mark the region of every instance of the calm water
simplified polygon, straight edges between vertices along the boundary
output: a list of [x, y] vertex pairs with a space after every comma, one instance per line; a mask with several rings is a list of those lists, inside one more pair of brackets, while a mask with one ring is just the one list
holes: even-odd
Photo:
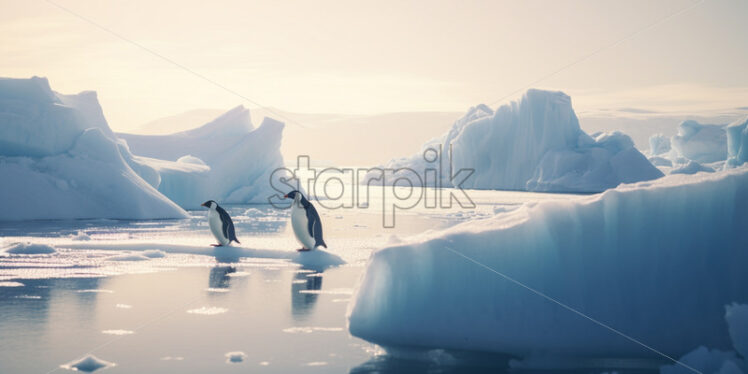
[[[346, 312], [351, 295], [371, 251], [396, 242], [398, 238], [444, 228], [471, 218], [489, 217], [496, 212], [514, 209], [523, 203], [577, 197], [514, 192], [476, 191], [470, 195], [478, 205], [475, 209], [430, 209], [422, 206], [398, 213], [395, 228], [382, 228], [382, 209], [327, 209], [319, 207], [330, 252], [341, 256], [348, 264], [335, 267], [307, 268], [283, 259], [244, 257], [229, 264], [189, 248], [207, 248], [212, 241], [203, 211], [193, 211], [191, 219], [168, 221], [137, 221], [91, 220], [0, 223], [2, 246], [15, 242], [45, 243], [57, 247], [57, 253], [41, 255], [4, 255], [0, 261], [0, 314], [0, 373], [34, 373], [67, 372], [60, 366], [90, 354], [117, 365], [102, 371], [109, 373], [194, 373], [255, 372], [281, 373], [298, 372], [340, 373], [407, 372], [492, 372], [503, 366], [505, 358], [468, 353], [430, 353], [417, 361], [385, 354], [381, 348], [349, 335], [346, 326]], [[290, 253], [298, 247], [288, 226], [288, 211], [262, 205], [226, 206], [234, 219], [241, 246]], [[225, 355], [230, 352], [242, 352], [234, 356], [234, 363]], [[148, 257], [142, 256], [146, 248], [151, 250]]]

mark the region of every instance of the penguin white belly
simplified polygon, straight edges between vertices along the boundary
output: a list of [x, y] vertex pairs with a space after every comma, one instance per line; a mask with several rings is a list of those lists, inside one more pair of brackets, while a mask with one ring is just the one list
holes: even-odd
[[214, 210], [210, 210], [208, 214], [209, 225], [212, 233], [221, 245], [229, 245], [229, 240], [224, 236], [223, 231], [223, 225], [218, 212]]
[[306, 249], [315, 249], [315, 239], [309, 234], [308, 227], [308, 220], [306, 214], [306, 210], [295, 202], [292, 207], [291, 216], [292, 225], [295, 236], [298, 242]]

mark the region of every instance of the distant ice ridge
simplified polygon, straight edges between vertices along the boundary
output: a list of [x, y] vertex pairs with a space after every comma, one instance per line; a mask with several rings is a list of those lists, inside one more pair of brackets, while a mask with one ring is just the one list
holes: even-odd
[[354, 335], [386, 347], [417, 347], [501, 352], [523, 357], [536, 355], [611, 358], [662, 358], [658, 355], [574, 313], [505, 278], [509, 277], [673, 357], [680, 357], [701, 345], [722, 351], [731, 347], [730, 337], [724, 326], [724, 305], [748, 302], [748, 250], [748, 166], [715, 173], [668, 176], [655, 181], [621, 186], [598, 195], [567, 202], [545, 202], [481, 220], [475, 220], [374, 252], [349, 307], [349, 331]]
[[[464, 188], [567, 192], [599, 192], [620, 184], [655, 179], [664, 175], [635, 148], [629, 136], [619, 132], [588, 134], [581, 130], [569, 96], [564, 93], [529, 89], [520, 100], [501, 106], [495, 111], [483, 104], [470, 109], [465, 116], [456, 121], [448, 133], [425, 144], [422, 151], [412, 157], [392, 160], [382, 167], [396, 170], [393, 175], [385, 175], [388, 184], [400, 177], [421, 179], [428, 185], [435, 184], [425, 173], [426, 168], [441, 170], [439, 185], [452, 187], [462, 181], [452, 179], [449, 167], [449, 152], [451, 148], [453, 170], [471, 169], [475, 172], [460, 186]], [[370, 184], [381, 173], [373, 171], [366, 176]], [[440, 149], [437, 155], [427, 149]]]
[[748, 161], [748, 116], [747, 116], [732, 123], [726, 128], [727, 140], [728, 156], [727, 167], [733, 167], [738, 166]]
[[725, 126], [721, 125], [704, 125], [692, 120], [688, 120], [680, 124], [678, 130], [678, 135], [672, 137], [671, 141], [673, 149], [677, 151], [678, 155], [697, 162], [703, 163], [707, 163], [725, 160], [727, 155], [727, 142], [725, 130]]
[[199, 128], [168, 135], [150, 135], [118, 134], [122, 140], [121, 149], [133, 169], [162, 193], [184, 208], [197, 208], [202, 202], [211, 199], [224, 203], [268, 203], [268, 198], [278, 193], [270, 187], [270, 179], [276, 169], [284, 167], [280, 148], [284, 123], [266, 117], [256, 130], [251, 122], [249, 110], [240, 105]]
[[94, 92], [83, 92], [77, 95], [63, 95], [52, 91], [46, 78], [33, 77], [29, 79], [0, 78], [0, 191], [0, 220], [102, 218], [139, 219], [182, 218], [187, 216], [185, 211], [165, 197], [134, 172], [120, 154], [116, 140], [105, 119]]

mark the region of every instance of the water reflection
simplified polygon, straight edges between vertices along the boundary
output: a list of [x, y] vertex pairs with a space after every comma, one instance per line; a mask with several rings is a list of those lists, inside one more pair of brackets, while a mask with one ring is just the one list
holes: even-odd
[[302, 268], [299, 272], [295, 273], [293, 279], [291, 286], [292, 306], [292, 314], [295, 320], [305, 320], [313, 310], [318, 300], [319, 294], [315, 292], [301, 292], [304, 291], [319, 291], [322, 287], [322, 272], [315, 272], [309, 269]]
[[443, 373], [447, 374], [460, 373], [509, 373], [508, 363], [511, 357], [503, 354], [457, 351], [453, 351], [433, 350], [414, 353], [407, 359], [387, 354], [377, 356], [350, 370], [351, 374], [381, 373], [386, 374], [425, 373], [434, 374]]
[[230, 285], [230, 274], [235, 273], [237, 269], [233, 266], [216, 266], [211, 269], [209, 275], [209, 288], [218, 289], [228, 289]]

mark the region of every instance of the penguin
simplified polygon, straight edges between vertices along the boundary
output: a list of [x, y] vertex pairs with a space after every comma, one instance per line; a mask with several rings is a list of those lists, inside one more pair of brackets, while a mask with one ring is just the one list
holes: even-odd
[[216, 247], [229, 245], [233, 241], [239, 244], [240, 243], [236, 237], [233, 223], [231, 218], [226, 211], [213, 200], [210, 200], [200, 205], [209, 209], [208, 216], [209, 225], [212, 233], [219, 243], [211, 245]]
[[320, 218], [314, 206], [298, 191], [294, 190], [285, 195], [284, 198], [290, 198], [294, 199], [291, 209], [291, 218], [293, 230], [296, 238], [302, 246], [298, 251], [309, 251], [315, 249], [320, 246], [327, 248], [327, 246], [323, 239], [322, 227]]

